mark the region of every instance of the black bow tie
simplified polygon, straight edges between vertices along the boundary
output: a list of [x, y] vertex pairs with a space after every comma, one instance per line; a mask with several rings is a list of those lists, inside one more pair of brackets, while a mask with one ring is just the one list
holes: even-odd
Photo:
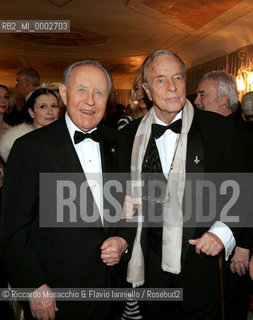
[[97, 142], [99, 142], [100, 137], [99, 134], [98, 130], [97, 129], [95, 130], [90, 133], [86, 133], [86, 134], [80, 131], [75, 131], [74, 136], [74, 143], [77, 144], [86, 139], [87, 138], [89, 138]]
[[182, 121], [183, 120], [179, 119], [178, 120], [174, 122], [167, 126], [165, 126], [157, 124], [152, 124], [152, 133], [155, 139], [157, 139], [161, 137], [165, 132], [165, 131], [169, 129], [176, 133], [180, 133], [182, 128]]

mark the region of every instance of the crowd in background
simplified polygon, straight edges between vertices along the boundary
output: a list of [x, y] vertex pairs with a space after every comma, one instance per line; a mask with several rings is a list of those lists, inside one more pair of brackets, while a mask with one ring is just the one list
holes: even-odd
[[[51, 83], [44, 83], [40, 84], [40, 77], [38, 72], [32, 68], [26, 68], [17, 73], [15, 93], [15, 98], [4, 84], [0, 84], [0, 187], [2, 187], [4, 180], [4, 168], [11, 149], [15, 140], [29, 132], [48, 125], [55, 121], [64, 115], [66, 106], [64, 104], [59, 93], [59, 83], [55, 82]], [[212, 98], [209, 90], [214, 88], [218, 90], [218, 96], [222, 98], [222, 86], [216, 85], [223, 81], [227, 82], [231, 81], [231, 86], [234, 85], [234, 79], [223, 72], [210, 72], [204, 76], [199, 85], [196, 89], [197, 93], [193, 100], [191, 96], [191, 100], [196, 108], [217, 113], [225, 117], [232, 116], [244, 121], [251, 127], [253, 126], [253, 92], [246, 93], [239, 105], [237, 99], [235, 104], [224, 103], [219, 105], [219, 109], [215, 110], [209, 107], [213, 103], [207, 100]], [[141, 72], [134, 81], [131, 93], [131, 98], [127, 106], [117, 103], [117, 96], [116, 91], [114, 88], [107, 102], [106, 113], [101, 121], [116, 130], [120, 130], [136, 119], [141, 118], [147, 114], [153, 104], [143, 87], [143, 80]], [[251, 290], [248, 272], [250, 257], [250, 250], [244, 251], [244, 249], [237, 245], [234, 257], [234, 265], [231, 266], [231, 272], [236, 273], [245, 279], [245, 292], [249, 295]], [[139, 311], [138, 304], [132, 302], [132, 307], [135, 311], [131, 310], [131, 302], [130, 305], [123, 315], [123, 319], [143, 319]], [[6, 310], [6, 315], [9, 314], [9, 318], [4, 319], [11, 319], [13, 310], [15, 307], [16, 318], [20, 318], [21, 310], [15, 303], [11, 305], [8, 303], [2, 302], [0, 307]], [[0, 279], [2, 288], [8, 287], [8, 277], [3, 265], [0, 262]], [[245, 264], [245, 270], [236, 269], [239, 262]], [[253, 310], [253, 301], [250, 308]]]

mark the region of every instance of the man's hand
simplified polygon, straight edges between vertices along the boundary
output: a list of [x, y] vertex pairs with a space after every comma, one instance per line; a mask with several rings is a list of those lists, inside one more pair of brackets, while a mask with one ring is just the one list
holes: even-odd
[[127, 219], [132, 218], [136, 211], [138, 204], [133, 198], [129, 196], [125, 196], [124, 203], [123, 207], [122, 216], [123, 219]]
[[200, 237], [202, 238], [188, 240], [191, 245], [195, 245], [195, 249], [197, 254], [204, 253], [207, 255], [215, 256], [217, 255], [223, 250], [224, 246], [222, 242], [219, 238], [219, 237], [214, 234], [210, 232], [206, 232]]
[[111, 237], [104, 241], [104, 242], [101, 247], [101, 258], [106, 265], [109, 266], [113, 266], [119, 263], [120, 260], [122, 255], [126, 250], [128, 246], [127, 242], [122, 238], [120, 237]]
[[35, 290], [32, 294], [35, 298], [31, 297], [29, 300], [30, 307], [31, 311], [33, 317], [39, 320], [54, 320], [55, 318], [55, 312], [58, 311], [55, 300], [52, 298], [44, 298], [53, 294], [50, 288], [45, 284], [43, 284], [43, 285]]
[[237, 246], [235, 249], [235, 252], [231, 260], [230, 268], [233, 273], [235, 273], [235, 272], [240, 276], [244, 275], [247, 273], [249, 265], [249, 249], [242, 248]]
[[249, 262], [249, 271], [251, 279], [253, 280], [253, 256], [251, 256], [251, 258]]

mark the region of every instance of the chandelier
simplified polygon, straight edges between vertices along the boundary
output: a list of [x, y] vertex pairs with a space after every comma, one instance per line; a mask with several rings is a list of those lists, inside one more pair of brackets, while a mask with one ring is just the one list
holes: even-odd
[[243, 49], [239, 53], [239, 57], [241, 62], [241, 66], [237, 73], [236, 81], [237, 85], [237, 90], [238, 90], [240, 94], [244, 94], [250, 91], [253, 91], [253, 65], [251, 65], [251, 60], [248, 67], [245, 65], [246, 53]]

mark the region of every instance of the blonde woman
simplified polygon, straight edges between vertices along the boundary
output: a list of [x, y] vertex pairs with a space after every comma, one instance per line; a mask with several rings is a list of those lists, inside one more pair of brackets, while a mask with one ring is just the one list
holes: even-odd
[[148, 98], [142, 86], [142, 75], [140, 72], [135, 79], [133, 85], [131, 92], [131, 104], [126, 107], [125, 115], [118, 121], [118, 130], [122, 129], [123, 127], [133, 120], [144, 116], [152, 106], [152, 103]]
[[136, 78], [133, 84], [133, 86], [131, 92], [131, 98], [132, 104], [131, 102], [132, 114], [132, 118], [134, 119], [142, 117], [148, 112], [152, 104], [150, 100], [148, 98], [142, 86], [143, 81], [142, 80], [142, 75], [143, 74], [139, 73]]

